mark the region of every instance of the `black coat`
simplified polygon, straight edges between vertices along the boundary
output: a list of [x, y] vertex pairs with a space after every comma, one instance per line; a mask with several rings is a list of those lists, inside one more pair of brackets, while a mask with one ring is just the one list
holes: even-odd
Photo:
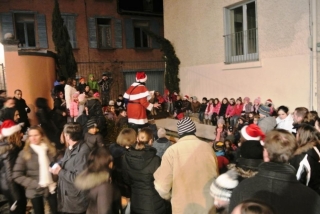
[[23, 187], [14, 182], [12, 177], [14, 165], [21, 149], [17, 147], [13, 147], [6, 142], [0, 142], [0, 193], [5, 196], [5, 197], [8, 201], [10, 206], [16, 201], [18, 201], [17, 205], [18, 205], [15, 211], [10, 213], [25, 213], [26, 200], [25, 197], [25, 192]]
[[148, 147], [142, 150], [136, 150], [132, 148], [123, 156], [122, 163], [122, 171], [123, 177], [125, 182], [131, 186], [131, 213], [148, 214], [159, 214], [166, 213], [166, 206], [165, 202], [159, 195], [154, 186], [154, 179], [153, 175], [156, 170], [160, 165], [161, 160], [160, 157], [156, 156], [156, 148]]
[[295, 175], [295, 170], [290, 164], [282, 164], [270, 162], [265, 162], [259, 166], [258, 174], [251, 178], [244, 180], [233, 190], [228, 211], [231, 211], [240, 203], [244, 200], [255, 198], [253, 199], [261, 200], [269, 204], [275, 209], [276, 213], [283, 214], [320, 214], [320, 196], [314, 191], [298, 182]]
[[15, 100], [15, 108], [18, 110], [19, 114], [20, 117], [18, 122], [21, 123], [23, 122], [24, 124], [23, 129], [26, 130], [29, 126], [30, 128], [30, 124], [27, 113], [28, 114], [31, 110], [30, 109], [26, 104], [25, 100], [22, 97], [20, 100], [14, 97], [13, 99]]
[[67, 113], [66, 106], [66, 101], [60, 98], [55, 98], [54, 101], [53, 118], [52, 116], [53, 121], [58, 129], [61, 130], [62, 130], [64, 126], [67, 122], [67, 116], [63, 116], [63, 113]]
[[52, 119], [52, 113], [50, 109], [38, 109], [38, 111], [36, 113], [37, 118], [40, 125], [51, 142], [54, 142], [59, 148], [60, 146], [60, 135], [59, 130], [56, 126]]

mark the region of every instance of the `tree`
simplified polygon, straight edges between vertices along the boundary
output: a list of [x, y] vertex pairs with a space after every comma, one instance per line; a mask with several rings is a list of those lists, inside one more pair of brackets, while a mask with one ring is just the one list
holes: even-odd
[[77, 64], [74, 57], [72, 48], [67, 28], [64, 24], [64, 21], [62, 17], [60, 12], [58, 0], [55, 0], [53, 13], [52, 14], [52, 35], [53, 41], [55, 45], [55, 49], [57, 53], [58, 61], [58, 74], [59, 76], [63, 76], [67, 78], [70, 77], [75, 77], [75, 75], [77, 71]]
[[161, 51], [162, 50], [164, 54], [164, 59], [166, 63], [165, 80], [165, 85], [167, 89], [171, 92], [175, 91], [178, 93], [180, 92], [180, 88], [179, 86], [180, 80], [178, 76], [179, 74], [179, 69], [180, 61], [178, 57], [177, 57], [173, 46], [170, 41], [161, 36], [158, 35], [149, 30], [145, 29], [144, 31], [151, 37], [152, 37], [154, 41], [158, 42], [162, 47]]

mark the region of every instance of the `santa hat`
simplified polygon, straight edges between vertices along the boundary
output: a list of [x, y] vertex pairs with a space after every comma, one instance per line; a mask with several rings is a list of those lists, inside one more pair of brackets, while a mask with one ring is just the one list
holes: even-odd
[[93, 97], [98, 98], [100, 97], [100, 94], [97, 92], [93, 94]]
[[190, 98], [188, 97], [190, 96], [186, 95], [185, 94], [184, 99], [188, 99], [187, 100]]
[[241, 133], [243, 137], [247, 140], [255, 140], [259, 141], [260, 140], [264, 140], [265, 136], [265, 135], [260, 128], [260, 127], [255, 124], [251, 124], [247, 126], [245, 126], [241, 129]]
[[137, 72], [136, 75], [136, 81], [139, 82], [146, 82], [147, 80], [147, 74], [146, 76], [145, 72]]
[[15, 122], [11, 120], [7, 120], [3, 121], [3, 122], [0, 127], [0, 134], [1, 138], [6, 137], [8, 137], [21, 130], [21, 124], [15, 124]]

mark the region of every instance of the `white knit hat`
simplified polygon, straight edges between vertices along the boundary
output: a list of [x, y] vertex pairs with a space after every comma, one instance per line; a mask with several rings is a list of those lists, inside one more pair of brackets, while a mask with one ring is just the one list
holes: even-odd
[[231, 197], [232, 191], [238, 184], [239, 182], [237, 179], [238, 174], [237, 173], [235, 170], [230, 170], [225, 173], [220, 175], [217, 179], [214, 180], [210, 187], [210, 194], [212, 197], [216, 197], [222, 199], [220, 200], [229, 201]]

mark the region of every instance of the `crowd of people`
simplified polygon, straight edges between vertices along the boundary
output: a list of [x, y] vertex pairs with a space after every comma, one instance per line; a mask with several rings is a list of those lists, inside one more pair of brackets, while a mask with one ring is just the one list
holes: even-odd
[[[123, 214], [127, 213], [140, 214], [173, 214], [256, 213], [263, 214], [320, 213], [320, 119], [315, 111], [310, 111], [304, 107], [299, 107], [290, 113], [289, 108], [283, 105], [276, 108], [270, 99], [263, 102], [257, 97], [252, 104], [249, 97], [233, 99], [211, 99], [203, 98], [201, 103], [194, 97], [184, 96], [182, 100], [177, 92], [152, 93], [144, 86], [147, 79], [146, 73], [138, 72], [134, 83], [115, 102], [106, 95], [110, 87], [102, 84], [105, 80], [109, 85], [107, 75], [103, 75], [101, 81], [94, 81], [92, 74], [87, 82], [82, 77], [78, 83], [71, 79], [60, 78], [55, 84], [53, 92], [54, 109], [50, 108], [47, 99], [39, 97], [35, 100], [37, 125], [31, 126], [28, 119], [29, 108], [22, 96], [22, 91], [18, 89], [14, 91], [14, 97], [7, 97], [5, 90], [0, 90], [0, 177], [0, 194], [4, 196], [10, 213], [24, 214], [31, 208], [34, 214], [44, 214], [46, 206], [52, 214], [84, 214]], [[174, 143], [168, 140], [165, 128], [148, 128], [146, 110], [158, 112], [159, 108], [168, 112], [177, 120], [177, 133], [180, 139]], [[196, 136], [196, 122], [215, 127], [215, 139], [211, 141], [203, 141]], [[108, 121], [113, 121], [118, 128], [117, 138], [113, 143], [105, 140], [112, 130], [107, 128]]]

